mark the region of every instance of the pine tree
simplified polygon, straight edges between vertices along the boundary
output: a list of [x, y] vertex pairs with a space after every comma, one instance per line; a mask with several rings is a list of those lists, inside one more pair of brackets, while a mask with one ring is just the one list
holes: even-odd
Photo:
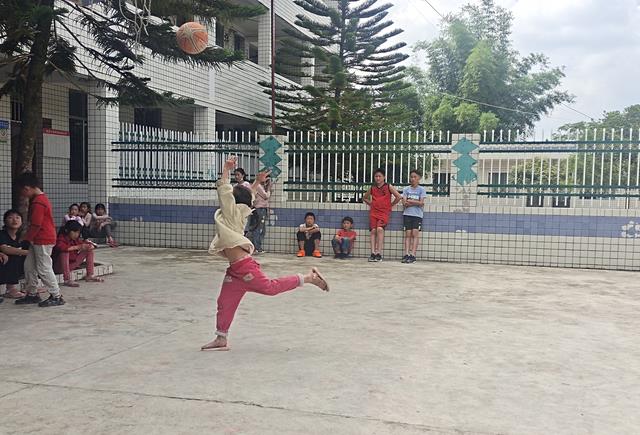
[[[13, 170], [14, 174], [31, 171], [36, 141], [39, 134], [42, 109], [42, 86], [46, 77], [54, 72], [74, 83], [79, 74], [110, 90], [116, 96], [108, 98], [96, 96], [101, 103], [108, 104], [117, 103], [146, 106], [185, 102], [172, 95], [158, 92], [150, 88], [150, 80], [135, 70], [146, 62], [145, 51], [155, 57], [174, 63], [182, 62], [196, 66], [217, 67], [243, 59], [242, 53], [210, 47], [198, 55], [189, 55], [180, 50], [177, 44], [171, 19], [197, 17], [200, 22], [212, 23], [216, 18], [224, 20], [261, 15], [265, 10], [262, 6], [252, 7], [237, 6], [226, 0], [153, 0], [148, 10], [138, 11], [124, 0], [106, 0], [84, 7], [81, 1], [65, 0], [54, 4], [54, 0], [3, 0], [0, 4], [0, 55], [3, 65], [10, 69], [8, 80], [0, 87], [0, 97], [10, 95], [20, 96], [24, 102], [24, 109], [20, 143], [17, 162]], [[91, 36], [95, 45], [89, 45], [69, 27], [71, 20], [76, 18]], [[82, 54], [88, 54], [94, 63], [90, 67], [84, 63]], [[108, 71], [109, 77], [95, 73], [96, 65], [103, 71]], [[139, 33], [141, 21], [146, 23], [146, 30]], [[148, 19], [153, 16], [160, 19]]]
[[[276, 107], [282, 112], [278, 119], [282, 126], [295, 129], [362, 129], [391, 127], [408, 123], [414, 117], [411, 109], [417, 96], [411, 92], [409, 83], [403, 80], [405, 67], [400, 64], [409, 56], [399, 51], [407, 44], [403, 42], [389, 43], [390, 39], [402, 33], [402, 29], [391, 29], [393, 22], [386, 19], [392, 4], [378, 5], [378, 0], [329, 0], [324, 2], [317, 0], [295, 0], [296, 4], [304, 9], [307, 13], [298, 15], [296, 24], [309, 32], [290, 32], [291, 39], [277, 52], [276, 71], [281, 74], [300, 79], [301, 85], [288, 85], [278, 84], [276, 88]], [[312, 76], [307, 71], [315, 64], [315, 72]], [[270, 83], [262, 82], [262, 86], [269, 87]]]

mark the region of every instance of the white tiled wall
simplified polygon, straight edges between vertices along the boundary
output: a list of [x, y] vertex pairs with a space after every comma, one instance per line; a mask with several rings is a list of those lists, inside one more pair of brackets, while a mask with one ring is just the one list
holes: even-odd
[[[8, 210], [11, 206], [11, 199], [12, 195], [11, 188], [11, 139], [10, 122], [9, 127], [6, 131], [7, 138], [0, 138], [0, 210]], [[9, 122], [11, 117], [10, 108], [10, 101], [9, 97], [0, 98], [0, 120]]]

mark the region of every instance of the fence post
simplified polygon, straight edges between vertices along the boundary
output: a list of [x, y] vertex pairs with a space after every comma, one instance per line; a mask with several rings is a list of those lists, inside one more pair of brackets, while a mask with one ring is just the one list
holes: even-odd
[[286, 136], [280, 135], [260, 135], [259, 152], [259, 170], [265, 169], [270, 169], [272, 172], [271, 178], [273, 183], [273, 188], [270, 203], [275, 205], [286, 201], [285, 182], [288, 178], [288, 159], [285, 152], [285, 148]]
[[477, 206], [478, 180], [477, 164], [479, 160], [479, 154], [480, 134], [452, 134], [451, 156], [452, 164], [451, 168], [450, 195], [451, 206], [454, 212], [461, 212], [468, 213]]

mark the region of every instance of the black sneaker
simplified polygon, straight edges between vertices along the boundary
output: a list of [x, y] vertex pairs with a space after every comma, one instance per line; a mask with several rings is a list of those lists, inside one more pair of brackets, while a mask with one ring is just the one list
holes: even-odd
[[376, 262], [381, 262], [382, 260], [383, 259], [381, 254], [376, 254], [375, 259]]
[[42, 300], [38, 294], [33, 295], [29, 294], [28, 294], [22, 298], [16, 299], [14, 303], [18, 305], [37, 304], [43, 301]]
[[407, 263], [409, 258], [409, 255], [405, 255], [405, 257], [404, 255], [401, 261], [401, 263]]
[[378, 261], [377, 259], [377, 255], [373, 253], [371, 253], [370, 258], [369, 256], [368, 262], [374, 262]]
[[407, 260], [406, 263], [415, 263], [416, 261], [416, 257], [412, 255], [409, 255]]
[[48, 299], [40, 302], [38, 305], [39, 307], [43, 307], [60, 306], [65, 304], [65, 302], [61, 295], [57, 297], [50, 295]]

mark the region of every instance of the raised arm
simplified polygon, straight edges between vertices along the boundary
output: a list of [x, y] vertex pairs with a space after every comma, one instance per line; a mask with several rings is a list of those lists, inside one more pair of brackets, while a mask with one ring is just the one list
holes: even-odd
[[233, 188], [230, 183], [230, 172], [235, 168], [237, 160], [236, 156], [230, 156], [224, 164], [221, 176], [217, 183], [217, 187], [218, 199], [222, 213], [226, 214], [230, 214], [235, 212], [236, 201], [233, 195]]
[[[252, 185], [252, 190], [255, 194], [257, 191], [259, 186], [266, 181], [267, 177], [271, 174], [271, 170], [266, 170], [258, 173]], [[267, 199], [270, 196], [266, 196]], [[261, 190], [264, 192], [264, 189]], [[265, 198], [264, 195], [263, 198]]]

